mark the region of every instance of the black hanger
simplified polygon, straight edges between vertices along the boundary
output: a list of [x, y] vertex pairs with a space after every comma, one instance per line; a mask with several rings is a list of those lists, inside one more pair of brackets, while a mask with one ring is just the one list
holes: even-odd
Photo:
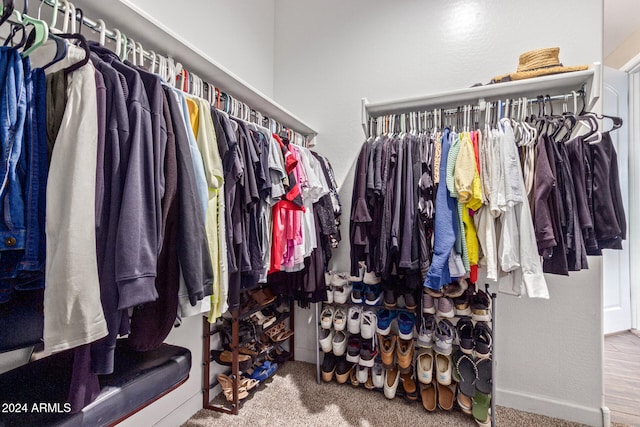
[[[5, 40], [3, 46], [8, 46], [10, 42], [12, 44], [10, 45], [16, 49], [20, 49], [25, 43], [27, 39], [25, 26], [20, 23], [11, 23], [11, 29], [10, 33]], [[13, 39], [20, 30], [22, 30], [22, 36], [20, 40], [17, 44], [13, 44]]]
[[28, 11], [28, 0], [24, 0], [23, 15], [27, 15]]
[[53, 59], [48, 63], [42, 67], [43, 70], [58, 62], [65, 58], [67, 54], [67, 44], [63, 38], [57, 35], [50, 33], [49, 35], [49, 39], [53, 39], [56, 44], [56, 53]]
[[7, 21], [12, 14], [14, 10], [14, 4], [13, 0], [3, 0], [3, 12], [1, 16], [0, 17], [0, 25]]
[[88, 63], [90, 59], [90, 51], [89, 46], [85, 37], [78, 33], [73, 34], [59, 34], [58, 36], [64, 39], [73, 39], [77, 40], [79, 45], [85, 52], [85, 57], [77, 63], [73, 64], [65, 69], [65, 74], [70, 73], [80, 68]]

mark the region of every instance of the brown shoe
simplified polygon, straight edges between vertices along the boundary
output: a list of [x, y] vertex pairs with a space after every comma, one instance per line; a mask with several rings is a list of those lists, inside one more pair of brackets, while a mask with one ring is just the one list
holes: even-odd
[[385, 336], [378, 334], [378, 340], [380, 347], [380, 352], [382, 363], [385, 369], [390, 369], [395, 366], [394, 359], [395, 354], [396, 342], [397, 337], [394, 335], [389, 335]]
[[359, 386], [359, 382], [357, 378], [357, 370], [358, 366], [357, 364], [353, 366], [350, 372], [350, 380], [352, 386], [357, 387]]
[[426, 384], [428, 385], [421, 384], [420, 387], [421, 398], [423, 406], [427, 411], [432, 412], [436, 410], [438, 398], [437, 400], [437, 390], [433, 384]]
[[453, 407], [455, 399], [456, 384], [454, 383], [447, 386], [443, 385], [439, 383], [436, 383], [437, 390], [438, 396], [438, 404], [440, 408], [446, 411], [450, 411]]
[[398, 337], [397, 344], [397, 352], [398, 366], [401, 373], [406, 373], [410, 372], [413, 360], [414, 346], [414, 340], [405, 340]]
[[400, 378], [403, 388], [405, 392], [405, 397], [410, 400], [415, 401], [418, 399], [417, 386], [415, 381], [411, 372], [401, 374], [401, 378]]

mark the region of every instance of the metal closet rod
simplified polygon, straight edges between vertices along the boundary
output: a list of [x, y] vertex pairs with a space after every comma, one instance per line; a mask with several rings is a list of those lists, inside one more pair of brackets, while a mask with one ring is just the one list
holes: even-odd
[[[309, 138], [304, 134], [287, 127], [263, 114], [256, 110], [251, 108], [247, 104], [236, 99], [239, 102], [252, 112], [254, 112], [256, 117], [259, 115], [268, 120], [270, 125], [272, 120], [276, 123], [279, 128], [283, 130], [292, 130], [296, 135], [300, 135], [303, 140], [308, 144]], [[100, 24], [86, 16], [82, 15], [82, 24], [83, 24], [94, 31], [99, 33], [103, 30]], [[104, 27], [105, 38], [106, 37], [114, 41], [118, 41], [118, 37], [117, 33]], [[142, 48], [142, 51], [144, 58], [150, 61], [156, 61], [160, 55], [150, 53]], [[41, 0], [50, 7], [55, 7], [55, 0]], [[229, 99], [229, 101], [233, 100], [234, 98], [221, 90], [219, 87], [218, 89], [222, 98], [222, 94]], [[59, 13], [65, 13], [64, 5], [60, 5], [58, 9]], [[140, 49], [138, 49], [134, 46], [134, 52], [139, 52], [133, 54], [139, 54]], [[78, 19], [77, 14], [73, 19]], [[238, 116], [242, 121], [244, 119]], [[263, 126], [263, 122], [259, 124]], [[210, 85], [215, 88], [216, 88], [214, 85]], [[126, 37], [123, 33], [122, 35]]]

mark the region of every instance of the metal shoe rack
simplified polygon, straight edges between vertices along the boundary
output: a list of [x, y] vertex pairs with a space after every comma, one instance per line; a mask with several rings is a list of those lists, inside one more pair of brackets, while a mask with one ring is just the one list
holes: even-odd
[[[351, 306], [360, 306], [374, 310], [385, 307], [380, 305], [374, 306], [363, 304], [358, 304], [348, 303], [344, 304], [328, 303], [316, 303], [315, 308], [316, 334], [316, 342], [318, 345], [318, 350], [316, 354], [316, 380], [318, 384], [322, 384], [321, 373], [322, 358], [324, 354], [319, 344], [321, 329], [320, 314], [324, 307], [328, 306], [347, 308]], [[496, 391], [496, 387], [494, 379], [496, 368], [495, 338], [492, 339], [491, 356], [492, 373], [491, 386], [490, 421], [492, 427], [496, 427], [496, 406], [495, 401]], [[492, 337], [495, 337], [496, 313], [496, 304], [497, 294], [490, 292], [490, 285], [485, 283], [485, 293], [491, 298], [491, 327]], [[415, 311], [416, 317], [423, 316], [421, 304], [421, 299]], [[414, 348], [414, 359], [412, 362], [412, 367], [416, 367], [416, 361], [418, 353]], [[418, 402], [421, 398], [419, 391], [419, 383], [416, 378], [416, 386], [418, 389]], [[380, 362], [380, 354], [376, 358], [376, 363]], [[410, 311], [405, 309], [396, 309], [403, 311]], [[384, 389], [374, 389], [382, 392]], [[377, 341], [377, 333], [374, 336]], [[403, 393], [398, 393], [399, 397]], [[377, 348], [381, 348], [378, 344]], [[435, 376], [433, 381], [436, 381]]]

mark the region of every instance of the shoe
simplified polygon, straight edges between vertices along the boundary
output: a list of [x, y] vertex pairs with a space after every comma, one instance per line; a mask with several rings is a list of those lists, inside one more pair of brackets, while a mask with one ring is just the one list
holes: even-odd
[[475, 389], [481, 393], [490, 394], [492, 389], [492, 362], [491, 357], [487, 359], [483, 359], [477, 360], [475, 365], [477, 376], [477, 380], [475, 383]]
[[437, 382], [443, 385], [447, 385], [451, 384], [452, 380], [452, 363], [450, 355], [436, 354], [435, 358], [436, 372], [436, 378]]
[[258, 311], [251, 314], [250, 319], [255, 325], [260, 326], [265, 329], [272, 325], [277, 321], [276, 317], [272, 315], [265, 315], [262, 311]]
[[433, 296], [429, 293], [427, 291], [428, 288], [424, 288], [422, 296], [422, 312], [426, 314], [435, 314], [436, 312], [436, 301]]
[[378, 335], [378, 340], [380, 348], [381, 360], [383, 365], [385, 369], [391, 369], [395, 365], [394, 361], [395, 357], [396, 341], [397, 337], [394, 335]]
[[431, 314], [423, 314], [418, 332], [418, 336], [416, 342], [416, 346], [423, 348], [431, 348], [433, 345], [433, 334], [436, 327], [436, 323], [435, 316]]
[[362, 346], [360, 352], [360, 358], [359, 365], [367, 367], [373, 367], [374, 365], [375, 358], [378, 352], [375, 346], [375, 340], [371, 339], [373, 340], [363, 341]]
[[347, 352], [346, 361], [353, 363], [359, 363], [360, 359], [360, 351], [362, 346], [361, 339], [359, 335], [351, 335], [348, 340], [347, 348]]
[[401, 373], [400, 378], [405, 394], [405, 397], [409, 400], [413, 401], [417, 401], [418, 398], [417, 385], [414, 379], [413, 372], [409, 372], [405, 373]]
[[337, 331], [343, 331], [346, 329], [347, 321], [347, 315], [344, 309], [342, 308], [338, 308], [334, 310], [333, 321], [333, 326], [336, 332]]
[[381, 277], [377, 276], [375, 272], [371, 271], [372, 272], [365, 272], [364, 276], [363, 281], [365, 285], [377, 285], [381, 283]]
[[471, 303], [472, 319], [475, 321], [484, 321], [486, 322], [491, 321], [491, 299], [484, 291], [480, 290], [471, 297]]
[[364, 275], [366, 271], [366, 267], [364, 263], [365, 262], [360, 262], [359, 265], [358, 275], [356, 276], [349, 275], [347, 276], [347, 280], [352, 283], [362, 282], [364, 278]]
[[436, 383], [436, 386], [438, 394], [438, 406], [442, 409], [446, 411], [452, 410], [455, 400], [456, 385], [454, 383], [447, 385]]
[[357, 378], [359, 383], [362, 384], [366, 383], [368, 379], [369, 375], [369, 368], [361, 365], [358, 365], [357, 370]]
[[432, 289], [428, 287], [424, 287], [423, 290], [423, 292], [427, 293], [429, 295], [433, 298], [439, 298], [443, 296], [444, 296], [444, 290], [442, 289], [438, 290]]
[[416, 360], [416, 368], [418, 381], [423, 384], [430, 384], [433, 379], [433, 369], [434, 359], [432, 350], [428, 349], [419, 353]]
[[324, 357], [321, 369], [322, 371], [322, 377], [323, 381], [327, 382], [331, 381], [335, 372], [336, 366], [336, 362], [337, 358], [331, 353], [326, 353]]
[[335, 333], [332, 343], [332, 348], [334, 356], [343, 356], [346, 352], [347, 343], [347, 339], [345, 333], [341, 331]]
[[319, 343], [323, 352], [328, 353], [332, 351], [332, 343], [334, 336], [334, 331], [331, 329], [322, 329], [320, 333], [320, 336]]
[[[228, 401], [233, 401], [233, 380], [226, 375], [222, 374], [217, 375], [218, 382], [222, 388], [223, 393]], [[238, 401], [248, 397], [248, 389], [244, 386], [239, 385], [237, 391], [238, 397]]]
[[360, 325], [361, 321], [362, 307], [353, 307], [353, 306], [348, 309], [347, 316], [348, 318], [347, 323], [347, 327], [350, 334], [360, 334]]
[[351, 370], [353, 366], [353, 364], [349, 362], [343, 357], [337, 359], [335, 372], [336, 380], [339, 384], [343, 384], [347, 382]]
[[444, 293], [446, 297], [452, 298], [456, 298], [461, 296], [467, 290], [468, 286], [467, 282], [464, 280], [460, 281], [454, 281], [452, 282], [444, 288]]
[[332, 271], [328, 271], [324, 273], [325, 277], [325, 287], [327, 296], [326, 301], [327, 303], [332, 304], [334, 300], [333, 297], [333, 290], [334, 292], [333, 286], [331, 282], [334, 274]]
[[472, 415], [472, 398], [471, 398], [467, 396], [462, 393], [458, 392], [457, 397], [457, 402], [462, 412], [468, 415]]
[[393, 366], [393, 368], [386, 371], [384, 389], [385, 398], [392, 399], [395, 397], [400, 378], [399, 372], [397, 368]]
[[370, 371], [367, 380], [364, 385], [366, 389], [371, 390], [375, 388], [375, 386], [373, 382], [372, 374]]
[[421, 398], [423, 406], [427, 411], [432, 412], [437, 408], [437, 401], [438, 403], [437, 395], [437, 391], [436, 387], [432, 384], [426, 385], [420, 384], [420, 390]]
[[[474, 396], [476, 390], [476, 386], [478, 375], [478, 370], [471, 356], [463, 354], [455, 361], [455, 371], [457, 371], [459, 378], [459, 394], [463, 394], [470, 398]], [[489, 387], [489, 392], [491, 391]]]
[[436, 316], [443, 318], [453, 318], [455, 314], [454, 310], [454, 306], [452, 300], [447, 297], [442, 297], [438, 299], [436, 310]]
[[379, 305], [382, 300], [382, 295], [379, 285], [366, 285], [364, 295], [366, 300], [364, 301], [366, 305], [374, 306]]
[[399, 333], [399, 337], [405, 340], [412, 339], [414, 335], [415, 315], [405, 312], [401, 312], [398, 316], [397, 320], [398, 324]]
[[472, 312], [471, 313], [471, 308], [470, 289], [464, 292], [461, 296], [453, 299], [455, 310], [455, 314], [458, 316], [471, 316]]
[[458, 336], [461, 351], [465, 354], [472, 354], [474, 347], [474, 326], [471, 318], [467, 317], [461, 317], [456, 324], [457, 338]]
[[454, 337], [455, 331], [453, 326], [448, 319], [440, 319], [436, 325], [436, 329], [434, 333], [434, 348], [436, 352], [446, 355], [450, 355], [452, 351], [452, 345]]
[[390, 289], [388, 289], [384, 291], [384, 306], [389, 310], [396, 308], [397, 304], [397, 303], [394, 291]]
[[334, 291], [333, 297], [334, 303], [341, 304], [345, 304], [349, 298], [351, 294], [351, 285], [346, 278], [345, 273], [335, 273], [332, 279], [332, 284]]
[[324, 329], [331, 329], [331, 328], [333, 324], [334, 308], [330, 306], [325, 306], [325, 307], [322, 311], [320, 316], [321, 318], [321, 327]]
[[379, 363], [375, 363], [371, 371], [372, 382], [373, 382], [374, 387], [379, 389], [384, 387], [384, 383], [385, 379], [383, 366]]
[[372, 311], [368, 310], [362, 313], [361, 318], [361, 323], [360, 327], [362, 338], [366, 339], [370, 339], [374, 338], [376, 330], [377, 320], [376, 314]]
[[490, 413], [491, 399], [491, 395], [482, 393], [477, 390], [472, 400], [472, 414], [478, 425], [482, 427], [489, 427], [491, 423]]
[[492, 332], [490, 328], [486, 322], [477, 322], [474, 328], [473, 333], [474, 346], [476, 357], [481, 358], [487, 358], [491, 355], [492, 345]]
[[391, 325], [393, 320], [396, 316], [396, 311], [390, 311], [386, 309], [382, 309], [378, 312], [377, 319], [377, 323], [376, 332], [382, 335], [388, 335], [391, 330]]
[[408, 310], [413, 311], [417, 308], [417, 304], [413, 293], [412, 292], [408, 292], [404, 294], [403, 295], [404, 299], [405, 307]]
[[400, 338], [396, 341], [397, 355], [397, 363], [399, 368], [401, 372], [406, 372], [410, 369], [413, 362], [414, 347], [414, 343], [413, 339], [407, 340]]
[[[231, 366], [233, 358], [233, 353], [228, 350], [211, 350], [211, 356], [210, 360], [214, 361], [220, 365]], [[254, 362], [249, 355], [243, 354], [238, 354], [239, 371], [244, 371], [250, 369]]]
[[364, 297], [365, 285], [361, 282], [354, 282], [350, 285], [352, 285], [351, 296], [351, 302], [355, 304], [362, 304], [364, 301]]
[[358, 365], [353, 365], [353, 366], [350, 372], [349, 379], [350, 377], [350, 382], [352, 386], [357, 387], [359, 386], [359, 382], [357, 376]]

